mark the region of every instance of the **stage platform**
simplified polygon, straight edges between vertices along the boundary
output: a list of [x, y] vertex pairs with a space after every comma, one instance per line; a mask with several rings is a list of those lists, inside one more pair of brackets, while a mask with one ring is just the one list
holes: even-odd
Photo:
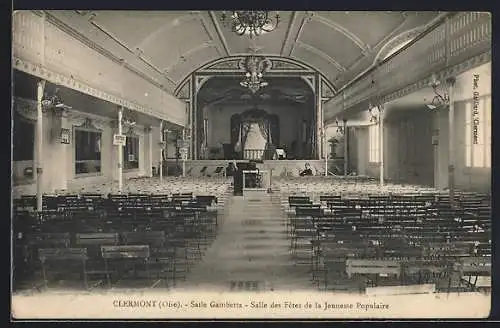
[[[306, 163], [310, 165], [314, 175], [324, 175], [325, 169], [325, 160], [266, 160], [256, 166], [261, 170], [265, 170], [270, 172], [272, 177], [297, 177], [305, 167]], [[222, 160], [186, 160], [186, 175], [195, 177], [208, 176], [206, 175], [213, 176], [217, 175], [216, 171], [218, 167], [224, 167], [221, 173], [222, 175], [229, 162], [249, 162], [249, 160]], [[338, 165], [338, 160], [328, 160], [328, 168], [335, 164]], [[182, 165], [182, 161], [179, 161], [179, 165]]]

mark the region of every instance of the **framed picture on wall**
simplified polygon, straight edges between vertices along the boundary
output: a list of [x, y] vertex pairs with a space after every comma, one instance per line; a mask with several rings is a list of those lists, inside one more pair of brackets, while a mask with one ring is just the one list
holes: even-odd
[[60, 133], [61, 139], [61, 143], [64, 144], [70, 144], [70, 136], [71, 132], [70, 129], [62, 128]]

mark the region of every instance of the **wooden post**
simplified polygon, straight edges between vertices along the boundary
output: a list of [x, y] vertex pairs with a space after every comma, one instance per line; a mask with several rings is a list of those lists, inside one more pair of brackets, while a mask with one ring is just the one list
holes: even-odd
[[[123, 147], [121, 144], [117, 146], [119, 148], [117, 149], [118, 155], [118, 163], [117, 167], [118, 171], [118, 189], [120, 193], [122, 192], [123, 184]], [[118, 135], [122, 137], [122, 125], [123, 107], [119, 105], [118, 110]]]
[[343, 124], [344, 144], [344, 177], [346, 178], [348, 175], [348, 164], [349, 166], [348, 157], [348, 138], [347, 123], [347, 119], [343, 119]]
[[36, 189], [37, 211], [41, 211], [43, 206], [43, 140], [44, 142], [43, 133], [43, 112], [42, 101], [44, 94], [45, 85], [46, 81], [42, 80], [37, 83], [37, 111], [36, 134]]
[[453, 207], [455, 204], [455, 187], [454, 174], [455, 166], [454, 168], [455, 147], [454, 138], [455, 136], [454, 131], [455, 127], [454, 122], [454, 104], [453, 89], [455, 82], [455, 78], [448, 78], [446, 81], [448, 88], [448, 92], [449, 122], [449, 162], [448, 171], [449, 177], [448, 182], [450, 202]]
[[159, 171], [160, 181], [164, 180], [163, 179], [163, 144], [164, 140], [163, 131], [163, 120], [161, 120], [160, 123], [160, 154], [159, 167]]
[[384, 187], [384, 136], [383, 115], [384, 105], [382, 104], [378, 106], [379, 112], [378, 122], [379, 128], [379, 143], [380, 169], [380, 187]]

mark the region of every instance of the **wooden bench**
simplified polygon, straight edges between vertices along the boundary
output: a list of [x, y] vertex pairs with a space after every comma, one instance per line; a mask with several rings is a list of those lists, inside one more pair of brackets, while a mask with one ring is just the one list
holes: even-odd
[[[492, 262], [491, 257], [484, 256], [473, 256], [469, 257], [465, 257], [460, 259], [456, 266], [461, 277], [465, 276], [468, 277], [468, 284], [472, 290], [476, 290], [477, 288], [476, 284], [479, 277], [491, 277], [492, 273]], [[480, 286], [486, 288], [491, 288], [491, 284], [490, 286]], [[471, 280], [473, 276], [476, 279], [472, 282]]]
[[145, 264], [148, 278], [149, 278], [149, 269], [148, 264], [150, 256], [150, 249], [148, 245], [114, 245], [112, 246], [101, 246], [101, 254], [104, 261], [106, 278], [109, 286], [111, 287], [112, 283], [112, 279], [111, 274], [116, 274], [117, 278], [128, 272], [131, 267], [134, 271], [134, 276], [136, 273], [136, 266], [139, 264]]
[[397, 261], [388, 260], [354, 259], [348, 259], [346, 262], [346, 272], [349, 278], [355, 275], [370, 276], [375, 276], [374, 280], [370, 278], [372, 285], [375, 285], [378, 281], [379, 277], [387, 277], [394, 276], [400, 279], [402, 270], [401, 264]]
[[38, 256], [42, 266], [42, 272], [45, 288], [48, 282], [46, 272], [46, 262], [57, 262], [61, 265], [59, 266], [60, 271], [67, 272], [68, 268], [68, 261], [77, 261], [81, 262], [82, 266], [82, 271], [84, 282], [85, 287], [87, 287], [86, 263], [87, 259], [87, 252], [86, 248], [40, 248], [38, 251]]

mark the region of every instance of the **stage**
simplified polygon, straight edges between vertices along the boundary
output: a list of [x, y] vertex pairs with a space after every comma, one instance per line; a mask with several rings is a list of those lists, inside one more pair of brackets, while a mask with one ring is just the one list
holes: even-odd
[[[257, 164], [257, 169], [268, 171], [274, 177], [280, 177], [291, 176], [289, 177], [299, 176], [300, 172], [305, 168], [306, 163], [310, 165], [314, 175], [324, 175], [325, 169], [325, 159], [320, 160], [265, 160]], [[234, 162], [238, 163], [243, 162], [249, 162], [249, 160], [222, 160], [185, 160], [186, 176], [190, 176], [195, 177], [224, 175], [226, 168], [230, 162]], [[331, 169], [334, 165], [338, 165], [342, 166], [343, 164], [337, 160], [328, 160], [328, 165], [329, 171], [333, 171]], [[176, 161], [168, 161], [169, 165], [174, 164]], [[182, 160], [178, 161], [178, 165], [182, 167]], [[222, 168], [217, 171], [218, 166]]]

